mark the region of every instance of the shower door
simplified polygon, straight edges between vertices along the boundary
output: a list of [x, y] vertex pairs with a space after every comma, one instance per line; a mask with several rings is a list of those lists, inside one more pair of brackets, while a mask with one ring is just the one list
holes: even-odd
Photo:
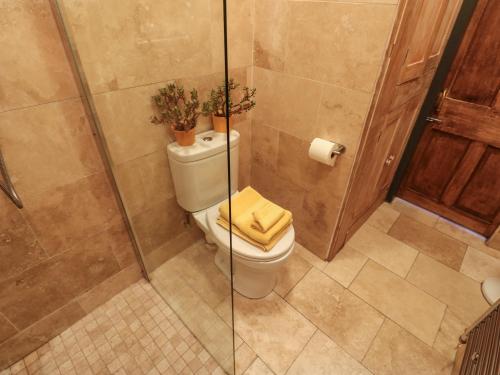
[[[171, 310], [166, 314], [176, 314], [180, 320], [178, 327], [163, 325], [168, 341], [155, 342], [171, 361], [170, 366], [179, 368], [186, 367], [194, 373], [204, 367], [211, 372], [218, 367], [231, 375], [234, 371], [234, 350], [232, 308], [232, 289], [230, 279], [219, 270], [214, 261], [216, 248], [205, 243], [204, 236], [190, 213], [180, 208], [167, 154], [167, 146], [175, 140], [170, 123], [153, 97], [170, 89], [184, 89], [185, 101], [199, 102], [196, 111], [201, 111], [201, 103], [208, 99], [211, 90], [224, 85], [230, 74], [242, 81], [246, 81], [246, 68], [226, 70], [226, 50], [224, 34], [224, 2], [212, 0], [57, 0], [56, 6], [62, 20], [63, 34], [67, 38], [88, 104], [106, 153], [130, 229], [130, 233], [140, 253], [147, 277]], [[200, 114], [196, 122], [195, 133], [200, 134], [212, 130], [211, 118]], [[222, 174], [228, 179], [228, 167], [224, 162]], [[224, 191], [224, 199], [230, 192]], [[207, 191], [215, 187], [206, 186]]]

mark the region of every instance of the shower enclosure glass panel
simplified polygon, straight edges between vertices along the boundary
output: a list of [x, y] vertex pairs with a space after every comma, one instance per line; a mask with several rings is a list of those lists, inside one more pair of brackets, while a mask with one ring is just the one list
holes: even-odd
[[[190, 348], [176, 348], [182, 340], [174, 335], [160, 349], [175, 349], [180, 356], [189, 349], [197, 356], [204, 347], [210, 357], [183, 358], [186, 366], [199, 367], [201, 361], [212, 361], [229, 373], [234, 373], [234, 356], [232, 310], [232, 292], [229, 274], [223, 272], [215, 263], [216, 246], [207, 244], [200, 224], [193, 218], [192, 211], [181, 207], [182, 186], [175, 186], [167, 149], [175, 140], [170, 123], [162, 122], [162, 108], [167, 92], [163, 89], [183, 88], [186, 99], [195, 101], [195, 111], [201, 111], [202, 102], [208, 99], [211, 90], [224, 85], [226, 78], [224, 31], [224, 1], [206, 0], [168, 0], [164, 1], [142, 0], [58, 0], [56, 4], [61, 14], [64, 25], [64, 32], [71, 44], [72, 51], [90, 108], [107, 152], [113, 175], [135, 241], [150, 281], [195, 337]], [[226, 133], [213, 133], [211, 117], [200, 115], [196, 122], [197, 143], [208, 137], [222, 143], [223, 161], [214, 173], [222, 179], [201, 187], [200, 192], [222, 189], [217, 204], [229, 196]], [[246, 84], [246, 62], [239, 68], [232, 68], [228, 74]]]

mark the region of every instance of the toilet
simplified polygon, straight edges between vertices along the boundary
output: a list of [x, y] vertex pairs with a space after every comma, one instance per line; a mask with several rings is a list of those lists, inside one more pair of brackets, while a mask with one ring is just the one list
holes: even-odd
[[[226, 140], [226, 134], [209, 131], [196, 135], [195, 145], [182, 147], [175, 143], [169, 144], [167, 149], [170, 168], [173, 179], [178, 204], [184, 209], [191, 213], [197, 225], [205, 234], [206, 243], [217, 246], [217, 250], [214, 261], [218, 268], [229, 278], [231, 274], [230, 236], [228, 231], [217, 224], [218, 213], [218, 207], [228, 196], [227, 192], [228, 188]], [[295, 232], [292, 224], [285, 234], [271, 250], [266, 252], [233, 234], [232, 238], [233, 286], [236, 291], [249, 298], [263, 298], [271, 292], [276, 284], [278, 272], [292, 254], [295, 242]], [[231, 175], [231, 195], [238, 194], [238, 163], [240, 135], [237, 131], [231, 130], [230, 135]]]

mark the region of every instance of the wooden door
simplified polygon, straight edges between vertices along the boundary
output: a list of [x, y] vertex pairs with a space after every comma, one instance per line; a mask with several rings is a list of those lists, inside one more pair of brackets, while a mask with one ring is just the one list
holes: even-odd
[[492, 235], [500, 221], [500, 28], [500, 0], [480, 0], [478, 4], [447, 78], [445, 89], [417, 147], [416, 151], [398, 194], [403, 198], [437, 213], [486, 236]]
[[443, 20], [448, 6], [449, 0], [414, 0], [414, 5], [418, 16], [413, 20], [414, 26], [411, 41], [408, 46], [406, 56], [402, 67], [400, 71], [399, 84], [404, 83], [422, 76], [428, 63], [429, 58], [437, 59], [441, 51], [434, 45], [441, 27], [444, 23]]
[[375, 99], [372, 104], [350, 180], [346, 198], [343, 205], [329, 256], [329, 260], [341, 249], [345, 242], [363, 223], [376, 208], [383, 202], [414, 124], [415, 120], [426, 94], [462, 0], [402, 0], [399, 5], [398, 15], [389, 46], [382, 76], [377, 87]]

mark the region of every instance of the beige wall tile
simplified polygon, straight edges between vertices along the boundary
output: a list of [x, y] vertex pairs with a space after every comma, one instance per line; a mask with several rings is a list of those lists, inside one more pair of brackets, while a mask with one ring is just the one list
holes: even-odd
[[296, 285], [312, 267], [312, 265], [299, 255], [295, 251], [287, 262], [279, 271], [277, 277], [277, 283], [274, 290], [277, 294], [284, 298]]
[[235, 330], [243, 339], [276, 374], [284, 374], [309, 340], [316, 328], [305, 318], [273, 292], [266, 297], [258, 300], [249, 300], [235, 293]]
[[127, 215], [135, 215], [142, 211], [146, 208], [147, 198], [145, 191], [144, 181], [141, 177], [141, 173], [143, 158], [140, 158], [127, 161], [123, 163], [119, 164], [114, 167], [114, 176], [115, 176], [121, 198], [127, 211]]
[[3, 260], [0, 263], [0, 282], [19, 273], [42, 261], [47, 258], [47, 254], [38, 242], [31, 228], [21, 214], [21, 211], [14, 206], [14, 205], [2, 192], [0, 195], [0, 225], [0, 251]]
[[289, 18], [289, 2], [284, 0], [255, 0], [255, 7], [254, 56], [254, 62], [255, 66], [276, 71], [283, 71], [285, 62], [285, 57]]
[[368, 224], [374, 227], [383, 232], [387, 233], [390, 229], [399, 216], [401, 214], [392, 208], [389, 203], [383, 202], [377, 209], [369, 218], [367, 221]]
[[155, 248], [144, 254], [144, 260], [148, 271], [151, 272], [164, 263], [178, 254], [182, 251], [201, 239], [203, 238], [203, 234], [199, 228], [196, 225], [192, 224], [188, 230], [182, 232]]
[[329, 264], [325, 267], [324, 272], [342, 285], [347, 288], [351, 283], [368, 260], [367, 256], [346, 245], [342, 249]]
[[395, 210], [413, 219], [429, 226], [434, 226], [438, 220], [439, 216], [431, 212], [426, 210], [406, 201], [402, 200], [399, 198], [395, 198], [391, 204], [391, 207]]
[[331, 374], [342, 375], [367, 375], [371, 373], [368, 370], [342, 350], [337, 344], [320, 331], [316, 332], [303, 351], [291, 367], [287, 374], [294, 375], [310, 374], [321, 375], [327, 375]]
[[13, 182], [21, 197], [28, 193], [32, 193], [54, 188], [77, 180], [102, 170], [103, 168], [90, 127], [87, 121], [80, 98], [67, 101], [48, 104], [21, 110], [11, 111], [0, 114], [0, 140], [5, 159]]
[[322, 87], [320, 83], [260, 68], [254, 68], [254, 85], [257, 90], [257, 97], [258, 103], [253, 113], [254, 119], [257, 123], [269, 126], [295, 136], [301, 139], [310, 141], [310, 133], [309, 129], [316, 121]]
[[175, 197], [166, 199], [162, 202], [152, 206], [132, 217], [131, 221], [139, 243], [143, 252], [146, 254], [165, 243], [186, 230], [184, 225], [185, 219], [185, 213], [178, 205]]
[[305, 193], [304, 189], [298, 186], [293, 182], [288, 181], [269, 170], [268, 169], [257, 164], [254, 164], [251, 171], [252, 175], [252, 186], [265, 197], [291, 211], [294, 216], [294, 221], [296, 220], [302, 209], [303, 198]]
[[323, 2], [290, 2], [290, 20], [285, 68], [285, 72], [296, 75], [334, 84], [342, 87], [356, 89], [368, 92], [372, 92], [378, 76], [393, 23], [396, 10], [395, 6]]
[[13, 336], [18, 332], [17, 330], [4, 316], [0, 315], [0, 344], [2, 343], [9, 338]]
[[150, 86], [145, 86], [102, 94], [94, 96], [95, 104], [106, 142], [110, 152], [113, 163], [118, 164], [161, 150], [165, 150], [166, 146], [172, 139], [169, 129], [165, 127], [151, 124], [150, 119], [154, 112], [151, 96], [156, 94], [158, 89], [164, 84], [155, 84]]
[[83, 317], [85, 313], [77, 303], [73, 302], [58, 310], [37, 322], [26, 330], [6, 341], [0, 345], [0, 368], [4, 368], [12, 364], [39, 347], [63, 331], [72, 324]]
[[349, 288], [353, 292], [374, 307], [429, 345], [433, 343], [440, 325], [446, 306], [442, 303], [398, 276], [372, 261], [368, 261]]
[[[239, 188], [242, 189], [247, 186], [251, 185], [251, 176], [252, 154], [252, 123], [250, 119], [237, 122], [234, 126], [234, 129], [240, 133], [239, 156], [239, 174], [238, 178]], [[234, 179], [234, 176], [230, 177]]]
[[252, 128], [252, 163], [259, 164], [272, 172], [276, 170], [277, 166], [279, 143], [279, 131], [271, 127], [262, 124], [256, 121], [253, 121]]
[[489, 306], [482, 295], [479, 283], [460, 273], [447, 267], [442, 264], [423, 254], [420, 253], [407, 278], [409, 282], [438, 299], [447, 304], [452, 311], [468, 324], [473, 323], [480, 315], [486, 311]]
[[402, 242], [397, 240], [369, 225], [364, 224], [348, 241], [347, 245], [367, 256], [385, 267], [400, 276], [405, 277], [408, 273], [418, 253], [418, 251]]
[[373, 308], [336, 282], [318, 270], [312, 269], [287, 296], [286, 300], [295, 308], [303, 314], [345, 350], [356, 359], [361, 360], [368, 349], [383, 321], [383, 316]]
[[53, 190], [33, 195], [25, 195], [23, 199], [25, 204], [24, 212], [40, 243], [48, 254], [52, 255], [71, 248], [90, 236], [102, 231], [121, 220], [114, 196], [105, 173], [99, 173]]
[[197, 0], [190, 2], [157, 2], [145, 0], [135, 3], [124, 3], [119, 1], [101, 2], [85, 2], [65, 0], [64, 4], [69, 25], [75, 38], [76, 43], [89, 84], [93, 93], [119, 89], [184, 77], [207, 74], [212, 70], [212, 53], [211, 34], [212, 20], [210, 0]]
[[0, 57], [2, 72], [0, 79], [0, 112], [15, 108], [25, 107], [64, 99], [70, 97], [75, 97], [79, 95], [70, 69], [48, 1], [36, 1], [22, 0], [13, 2], [8, 0], [1, 0], [0, 5], [2, 12], [2, 22], [0, 26], [0, 45], [3, 52]]
[[390, 320], [386, 320], [363, 362], [366, 367], [375, 374], [388, 375], [444, 375], [450, 373], [453, 363], [448, 359], [436, 352]]
[[490, 277], [500, 277], [500, 259], [495, 258], [484, 253], [469, 246], [460, 269], [460, 272], [477, 281], [481, 282]]
[[329, 85], [324, 85], [318, 115], [317, 124], [313, 127], [309, 128], [311, 138], [318, 137], [337, 142], [347, 147], [344, 155], [351, 158], [355, 157], [367, 114], [369, 109], [371, 98], [371, 94]]
[[437, 336], [433, 346], [434, 349], [444, 356], [450, 361], [454, 361], [460, 337], [465, 331], [468, 325], [462, 321], [459, 317], [448, 308], [447, 308]]
[[[229, 67], [232, 68], [248, 66], [252, 66], [253, 53], [253, 24], [255, 8], [254, 5], [254, 0], [227, 1], [228, 43], [228, 53]], [[210, 0], [212, 16], [211, 33], [212, 72], [220, 72], [224, 71], [224, 45], [223, 22], [223, 14], [222, 3], [217, 0]]]
[[410, 218], [405, 215], [401, 215], [396, 221], [388, 233], [391, 236], [417, 249], [421, 252], [437, 260], [451, 268], [459, 271], [467, 247], [464, 243], [443, 234], [437, 230]]
[[68, 303], [77, 296], [102, 282], [106, 279], [119, 271], [119, 265], [113, 254], [109, 249], [110, 243], [100, 241], [101, 234], [89, 238], [79, 244], [76, 248], [54, 257], [12, 278], [2, 282], [0, 286], [0, 310], [18, 329], [23, 329], [29, 326]]

